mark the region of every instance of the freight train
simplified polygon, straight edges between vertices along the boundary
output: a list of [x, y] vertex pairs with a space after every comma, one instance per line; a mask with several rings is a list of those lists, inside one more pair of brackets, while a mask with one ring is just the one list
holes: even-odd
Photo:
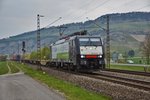
[[[83, 32], [77, 32], [62, 38], [59, 40], [55, 42], [50, 45], [50, 52], [51, 50], [50, 56], [50, 60], [45, 63], [47, 67], [54, 66], [58, 68], [66, 68], [70, 70], [81, 71], [93, 71], [103, 69], [105, 69], [104, 47], [101, 38], [98, 36], [90, 36], [86, 35], [87, 32], [85, 31], [81, 31]], [[38, 64], [40, 62], [36, 61], [32, 61], [32, 63], [34, 63]], [[30, 62], [31, 64], [31, 61]]]

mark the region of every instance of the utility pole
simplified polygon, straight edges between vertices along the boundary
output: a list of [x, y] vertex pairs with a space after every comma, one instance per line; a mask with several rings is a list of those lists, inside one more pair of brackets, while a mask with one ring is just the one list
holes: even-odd
[[106, 57], [107, 63], [107, 67], [110, 68], [110, 41], [109, 28], [109, 16], [107, 16], [107, 31], [106, 29], [107, 33], [106, 44]]
[[[45, 17], [43, 16], [38, 14], [37, 17], [37, 59], [40, 63], [41, 61], [41, 45], [40, 32], [40, 17]], [[39, 62], [39, 68], [37, 69], [42, 70], [41, 65]]]

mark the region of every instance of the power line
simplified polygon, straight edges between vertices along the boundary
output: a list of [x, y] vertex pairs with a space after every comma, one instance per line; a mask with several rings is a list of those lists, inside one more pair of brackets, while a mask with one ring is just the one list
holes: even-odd
[[115, 6], [114, 8], [110, 8], [112, 11], [118, 9], [118, 8], [121, 9], [119, 8], [127, 5], [132, 4], [134, 3], [131, 3], [136, 1], [134, 0], [130, 0], [132, 1], [128, 1], [124, 3], [119, 5], [120, 6]]
[[49, 27], [53, 24], [63, 18], [61, 17], [59, 17], [59, 18], [55, 20], [43, 28], [48, 28]]
[[105, 1], [99, 5], [88, 11], [84, 13], [80, 16], [73, 18], [76, 19], [83, 17], [85, 14], [90, 13], [100, 7], [104, 5], [108, 2], [112, 0], [107, 0]]
[[[114, 8], [120, 8], [121, 7], [130, 5], [132, 6], [133, 4], [134, 7], [135, 3], [133, 2], [137, 2], [135, 0], [131, 0], [131, 1], [125, 3], [117, 7]], [[135, 9], [136, 10], [140, 10], [149, 6], [150, 6], [150, 4], [148, 5], [146, 5], [142, 7]], [[112, 10], [113, 10], [113, 9], [112, 8]], [[132, 4], [132, 5], [131, 5], [131, 4]]]
[[[105, 1], [99, 5], [88, 11], [84, 13], [80, 16], [74, 18], [72, 19], [77, 19], [84, 16], [85, 14], [89, 13], [94, 10], [100, 7], [101, 6], [102, 6], [111, 0], [107, 0]], [[98, 27], [101, 27], [101, 29], [105, 30], [103, 28], [97, 24]], [[67, 28], [69, 28], [68, 26]], [[90, 3], [90, 2], [89, 1], [89, 3]]]
[[140, 10], [144, 8], [146, 8], [150, 6], [150, 4], [148, 5], [147, 5], [137, 9], [135, 10]]
[[135, 0], [131, 0], [131, 1], [126, 2], [121, 5], [116, 8], [119, 8], [130, 4], [134, 4], [131, 2], [135, 2]]
[[[72, 19], [77, 19], [84, 16], [85, 14], [90, 13], [100, 7], [104, 5], [110, 1], [112, 0], [107, 0], [103, 2], [95, 7], [84, 13], [80, 16], [79, 16]], [[61, 19], [63, 18], [61, 17], [58, 18], [58, 19], [49, 24], [43, 28], [42, 29], [50, 27], [50, 26]], [[86, 6], [87, 5], [91, 4], [92, 1], [90, 0], [89, 2], [80, 7], [80, 9]], [[144, 8], [150, 6], [150, 5], [147, 5], [138, 9], [136, 10], [139, 10]], [[125, 5], [129, 4], [135, 0], [131, 0], [133, 1], [130, 1], [122, 5]], [[95, 25], [97, 25], [98, 27], [102, 27], [99, 25], [95, 22], [94, 21]], [[105, 29], [101, 28], [102, 29], [104, 30]], [[74, 13], [73, 11], [72, 13]]]
[[[93, 22], [94, 24], [103, 30], [106, 31], [106, 29], [102, 27], [94, 21]], [[86, 18], [89, 20], [89, 18], [87, 16]]]
[[[79, 16], [72, 19], [77, 19], [83, 17], [85, 14], [90, 13], [100, 7], [104, 5], [108, 2], [112, 0], [107, 0], [97, 6], [93, 8]], [[49, 26], [60, 20], [61, 19], [62, 19], [62, 17], [59, 17], [59, 18], [46, 26], [43, 28], [46, 28], [51, 27]], [[93, 1], [94, 0], [90, 0], [90, 1], [83, 5], [78, 9], [80, 9], [84, 8], [86, 6], [90, 5]], [[146, 6], [136, 9], [137, 10], [139, 10], [147, 7], [150, 6], [150, 5], [146, 5]], [[135, 0], [132, 0], [122, 5], [121, 6], [129, 4]], [[71, 12], [70, 14], [67, 15], [63, 17], [64, 18], [67, 16], [71, 15], [71, 13], [72, 13], [76, 13], [75, 12]]]
[[[118, 7], [122, 6], [120, 7], [130, 4], [135, 4], [131, 2], [137, 2], [134, 0], [132, 0], [128, 2], [123, 4], [124, 5], [121, 5]], [[135, 10], [140, 10], [149, 6], [150, 6], [150, 4], [147, 5], [142, 7], [141, 7]]]
[[[83, 7], [84, 8], [89, 5], [93, 3], [91, 2], [95, 2], [92, 0], [89, 1], [88, 3], [86, 0], [86, 5], [84, 1], [83, 3], [85, 4], [80, 7], [79, 8], [77, 14], [78, 12], [79, 14], [80, 9], [81, 11]], [[72, 14], [77, 13], [75, 12], [73, 11], [63, 17], [64, 18], [70, 16]]]
[[89, 13], [94, 10], [95, 10], [100, 7], [107, 3], [108, 2], [112, 0], [107, 0], [105, 1], [101, 4], [90, 10]]
[[88, 5], [89, 5], [94, 1], [92, 0], [91, 0], [85, 4], [85, 1], [83, 6], [82, 4], [82, 6], [78, 9], [81, 9]]
[[[89, 13], [94, 10], [105, 4], [109, 1], [111, 0], [107, 0], [105, 1], [101, 4], [97, 6], [89, 11], [84, 13], [83, 15], [78, 17], [78, 18], [83, 16], [85, 13]], [[61, 17], [59, 17], [59, 18], [46, 26], [40, 29], [42, 29], [50, 27], [50, 25], [51, 25], [60, 20], [61, 19], [63, 18]], [[93, 1], [91, 0], [89, 2], [79, 8], [80, 9], [86, 6], [87, 5], [91, 4]], [[73, 11], [72, 13], [74, 13]]]

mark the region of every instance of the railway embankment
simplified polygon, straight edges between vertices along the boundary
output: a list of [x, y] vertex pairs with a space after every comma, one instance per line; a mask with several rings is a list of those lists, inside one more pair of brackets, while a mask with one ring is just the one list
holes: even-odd
[[[64, 80], [66, 76], [67, 77], [68, 77], [72, 74], [68, 74], [66, 73], [62, 74], [61, 72], [49, 69], [50, 70], [48, 70], [44, 68], [43, 67], [43, 71], [35, 70], [39, 67], [31, 65], [29, 65], [23, 64], [25, 65], [23, 65], [19, 63], [15, 64], [22, 69], [25, 73], [26, 74], [30, 76], [40, 82], [45, 84], [46, 85], [51, 89], [52, 89], [56, 92], [60, 93], [61, 94], [67, 98], [67, 100], [110, 100], [112, 99], [108, 96], [105, 96], [105, 95], [101, 93], [97, 93], [92, 91], [87, 90], [81, 86], [78, 85], [70, 81]], [[62, 75], [62, 77], [65, 77], [63, 78], [59, 77], [60, 76]], [[51, 72], [52, 71], [54, 72]]]
[[[143, 90], [136, 88], [135, 88], [128, 86], [115, 83], [103, 80], [91, 78], [87, 76], [78, 75], [70, 73], [64, 72], [60, 70], [51, 69], [51, 68], [42, 67], [43, 71], [49, 74], [49, 75], [65, 81], [66, 82], [72, 83], [75, 84], [75, 85], [83, 88], [90, 91], [93, 91], [99, 94], [99, 93], [102, 94], [106, 95], [110, 97], [114, 100], [149, 100], [150, 96], [150, 92], [148, 91]], [[34, 69], [38, 68], [36, 67], [38, 66], [29, 65]], [[69, 86], [68, 89], [68, 90], [72, 90]], [[128, 77], [130, 77], [129, 75]]]

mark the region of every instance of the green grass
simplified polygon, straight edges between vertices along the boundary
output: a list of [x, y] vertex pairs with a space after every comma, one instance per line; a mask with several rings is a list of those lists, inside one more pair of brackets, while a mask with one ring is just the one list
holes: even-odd
[[11, 70], [11, 73], [16, 73], [20, 71], [15, 65], [14, 63], [10, 62], [8, 63]]
[[19, 65], [20, 67], [25, 73], [26, 74], [37, 80], [41, 81], [41, 82], [46, 84], [51, 88], [58, 90], [62, 93], [64, 93], [67, 99], [68, 100], [110, 100], [110, 98], [105, 96], [101, 94], [96, 94], [98, 93], [88, 91], [80, 87], [70, 83], [56, 78], [48, 75], [47, 73], [43, 74], [43, 72], [35, 70], [34, 70], [26, 65], [24, 65], [17, 63], [18, 67]]
[[130, 60], [134, 61], [135, 64], [147, 64], [146, 58], [138, 57], [135, 57], [131, 58], [127, 58]]
[[0, 75], [8, 73], [8, 68], [6, 64], [6, 62], [0, 62]]
[[[135, 63], [133, 64], [143, 64], [147, 65], [147, 63], [146, 58], [138, 57], [129, 57], [125, 60], [125, 58], [121, 59], [118, 60], [118, 63], [128, 63], [126, 62], [127, 60], [131, 60]], [[150, 65], [150, 64], [149, 63], [149, 65]]]
[[[142, 71], [143, 73], [144, 69], [144, 66], [134, 66], [120, 65], [111, 65], [110, 68], [113, 69], [118, 69], [125, 70], [138, 71]], [[150, 68], [148, 70], [150, 73]]]

